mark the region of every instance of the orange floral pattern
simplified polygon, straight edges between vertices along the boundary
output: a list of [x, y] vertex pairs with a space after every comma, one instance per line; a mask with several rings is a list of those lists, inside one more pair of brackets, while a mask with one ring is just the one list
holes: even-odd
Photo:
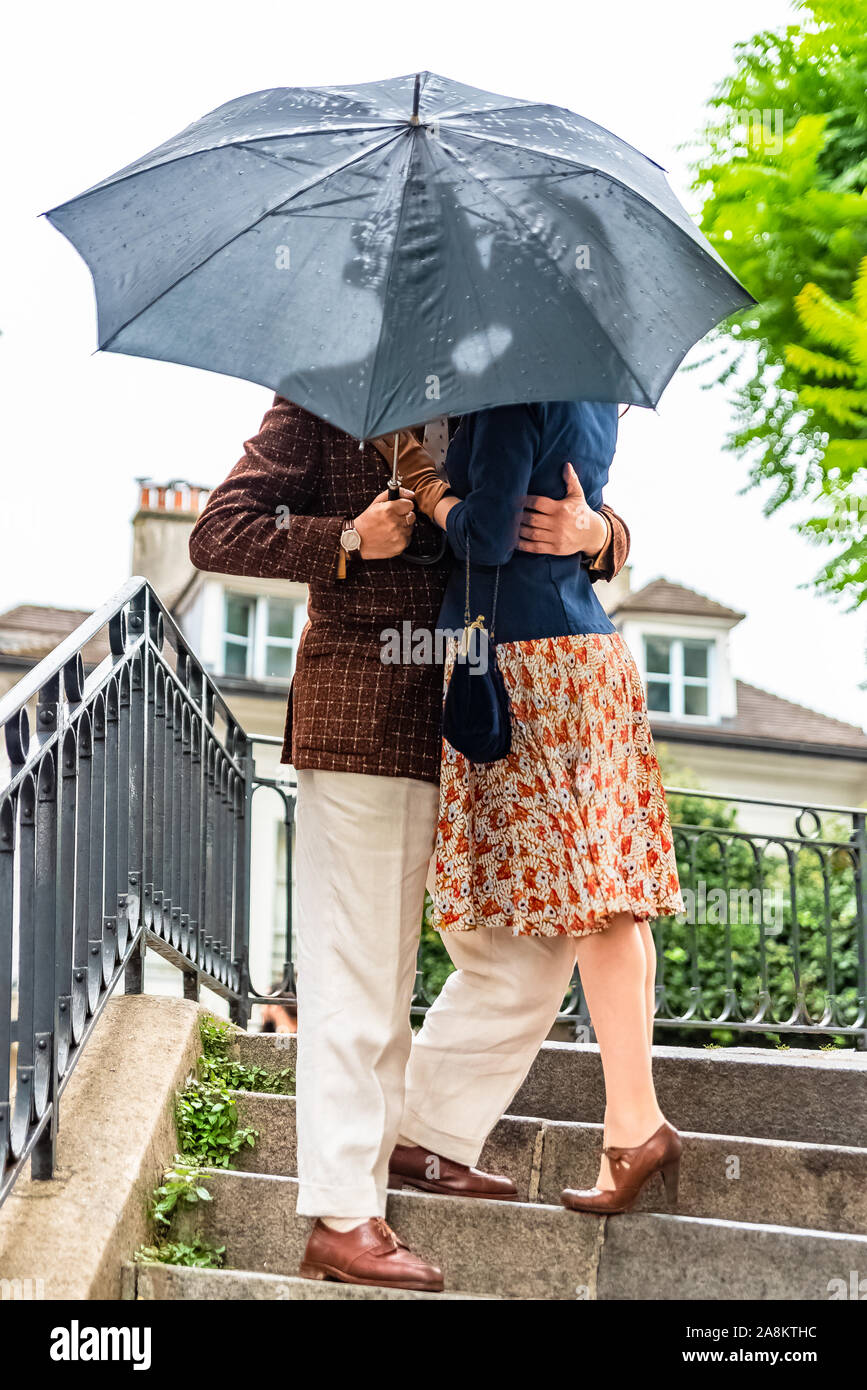
[[[507, 758], [492, 764], [473, 764], [443, 741], [433, 924], [443, 931], [507, 925], [515, 935], [581, 935], [604, 929], [616, 913], [631, 912], [638, 921], [683, 911], [666, 801], [653, 745], [641, 679], [621, 635], [614, 633], [556, 637], [497, 645], [497, 656], [512, 706], [512, 750]], [[450, 643], [445, 675], [448, 682], [456, 648]]]

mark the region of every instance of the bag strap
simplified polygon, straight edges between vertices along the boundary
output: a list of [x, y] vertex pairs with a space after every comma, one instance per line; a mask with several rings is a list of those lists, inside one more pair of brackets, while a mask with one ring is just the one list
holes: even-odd
[[[469, 539], [466, 541], [465, 595], [465, 608], [464, 612], [465, 630], [484, 622], [484, 614], [479, 614], [474, 624], [471, 617], [470, 594], [470, 550]], [[500, 573], [499, 564], [496, 568], [490, 627], [489, 633], [490, 641], [495, 644], [495, 625]]]

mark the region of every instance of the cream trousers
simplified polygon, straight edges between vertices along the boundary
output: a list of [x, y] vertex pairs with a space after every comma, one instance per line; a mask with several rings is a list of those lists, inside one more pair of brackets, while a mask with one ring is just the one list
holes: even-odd
[[438, 788], [420, 780], [314, 770], [298, 771], [297, 837], [299, 1022], [297, 1076], [299, 1215], [363, 1218], [385, 1214], [389, 1155], [399, 1134], [440, 1155], [468, 1165], [476, 1162], [488, 1133], [518, 1090], [565, 997], [574, 964], [574, 941], [569, 937], [517, 938], [499, 928], [447, 933], [442, 937], [456, 967], [414, 1040], [409, 1021], [427, 871], [433, 847], [438, 808]]

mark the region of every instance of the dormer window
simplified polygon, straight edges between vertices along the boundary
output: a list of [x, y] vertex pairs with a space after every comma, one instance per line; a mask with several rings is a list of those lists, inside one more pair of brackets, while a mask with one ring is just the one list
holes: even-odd
[[644, 639], [644, 660], [646, 676], [648, 709], [651, 714], [667, 715], [674, 718], [709, 719], [711, 711], [712, 651], [715, 645], [714, 641], [704, 639], [645, 634]]

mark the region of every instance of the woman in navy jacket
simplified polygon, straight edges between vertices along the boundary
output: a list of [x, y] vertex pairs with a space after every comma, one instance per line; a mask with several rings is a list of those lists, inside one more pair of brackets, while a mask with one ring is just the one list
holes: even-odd
[[[616, 444], [618, 407], [609, 403], [549, 402], [493, 408], [465, 417], [447, 452], [450, 492], [437, 503], [433, 516], [446, 530], [455, 560], [440, 616], [441, 627], [455, 631], [463, 626], [467, 555], [470, 562], [471, 613], [491, 617], [495, 580], [499, 572], [496, 624], [497, 657], [511, 704], [512, 746], [508, 757], [490, 764], [474, 764], [443, 742], [433, 921], [455, 957], [461, 932], [506, 930], [523, 937], [571, 937], [600, 1050], [606, 1085], [605, 1137], [597, 1188], [562, 1194], [567, 1207], [607, 1213], [628, 1210], [648, 1177], [660, 1171], [672, 1198], [675, 1194], [681, 1142], [658, 1108], [651, 1071], [655, 954], [650, 921], [682, 910], [669, 818], [651, 736], [642, 683], [630, 653], [594, 593], [587, 567], [580, 557], [543, 555], [532, 549], [533, 526], [521, 521], [527, 496], [558, 498], [564, 496], [564, 467], [572, 463], [595, 523]], [[443, 991], [461, 987], [453, 975]]]

